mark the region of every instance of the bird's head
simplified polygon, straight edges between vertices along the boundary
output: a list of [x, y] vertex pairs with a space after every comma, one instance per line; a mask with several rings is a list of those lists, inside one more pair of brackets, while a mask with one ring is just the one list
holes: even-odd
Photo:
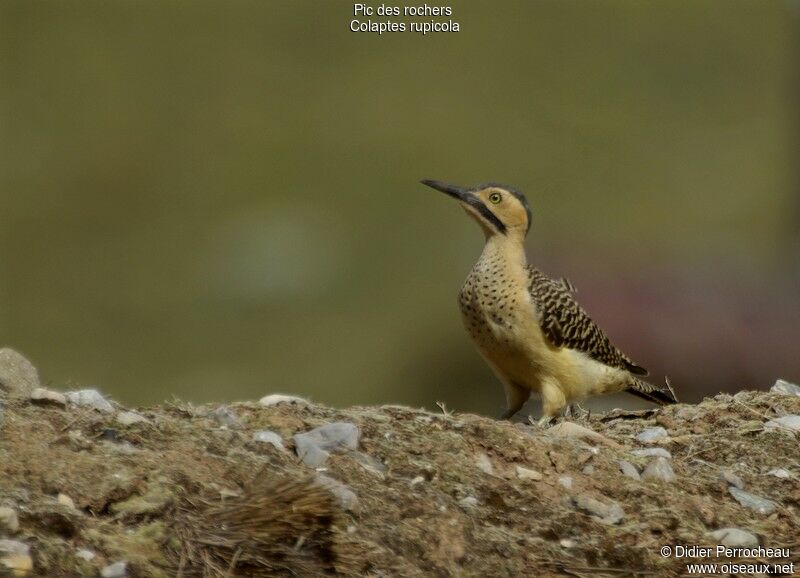
[[471, 217], [476, 220], [483, 230], [487, 238], [497, 235], [516, 236], [524, 238], [529, 230], [531, 223], [531, 211], [525, 196], [520, 192], [510, 187], [495, 183], [482, 184], [472, 188], [466, 188], [437, 181], [426, 179], [422, 183], [457, 199], [462, 206]]

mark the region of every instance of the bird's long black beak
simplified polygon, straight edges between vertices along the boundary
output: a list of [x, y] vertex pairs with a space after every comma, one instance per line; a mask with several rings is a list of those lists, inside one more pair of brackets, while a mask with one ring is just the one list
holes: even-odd
[[421, 183], [464, 202], [469, 202], [470, 195], [472, 196], [469, 190], [465, 188], [435, 180], [429, 179], [423, 179]]

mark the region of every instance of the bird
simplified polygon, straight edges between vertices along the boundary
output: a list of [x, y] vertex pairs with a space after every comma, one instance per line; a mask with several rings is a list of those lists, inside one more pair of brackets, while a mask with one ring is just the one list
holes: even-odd
[[456, 199], [470, 217], [478, 223], [485, 235], [485, 244], [480, 257], [471, 270], [459, 293], [459, 305], [465, 327], [484, 359], [504, 387], [507, 408], [498, 418], [510, 420], [536, 391], [542, 399], [542, 424], [551, 423], [578, 401], [591, 396], [620, 392], [627, 392], [660, 405], [678, 403], [673, 388], [667, 379], [662, 387], [641, 379], [649, 373], [613, 345], [607, 336], [593, 321], [576, 300], [574, 286], [566, 279], [553, 279], [527, 263], [524, 242], [531, 227], [532, 213], [526, 197], [517, 189], [493, 182], [467, 188], [425, 178], [421, 183]]

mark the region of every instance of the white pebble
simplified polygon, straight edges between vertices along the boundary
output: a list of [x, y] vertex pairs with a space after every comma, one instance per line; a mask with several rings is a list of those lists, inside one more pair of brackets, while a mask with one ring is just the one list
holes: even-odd
[[650, 448], [632, 450], [631, 453], [636, 456], [643, 457], [662, 457], [668, 459], [672, 459], [672, 456], [670, 452], [664, 448], [658, 447]]
[[770, 500], [749, 493], [734, 486], [730, 486], [728, 489], [730, 494], [743, 506], [765, 515], [769, 515], [777, 508], [777, 504]]
[[640, 480], [641, 476], [638, 470], [634, 465], [627, 461], [623, 460], [619, 460], [618, 463], [620, 469], [622, 473], [626, 476], [636, 480]]
[[19, 528], [18, 516], [15, 510], [9, 507], [0, 507], [0, 531], [4, 530], [10, 533], [16, 533]]
[[639, 433], [636, 437], [637, 440], [643, 443], [652, 443], [658, 440], [668, 437], [668, 432], [662, 427], [659, 426], [655, 427], [646, 429]]
[[106, 400], [100, 392], [95, 389], [85, 389], [82, 390], [67, 392], [66, 396], [70, 403], [80, 406], [90, 407], [103, 413], [113, 413], [115, 408]]
[[271, 444], [279, 450], [286, 451], [281, 436], [274, 432], [269, 430], [261, 430], [263, 431], [258, 431], [253, 434], [253, 438], [255, 442], [267, 443]]
[[459, 503], [462, 507], [469, 508], [473, 508], [477, 506], [478, 502], [477, 498], [471, 496], [467, 496], [459, 501]]
[[264, 407], [268, 407], [280, 404], [298, 404], [307, 405], [310, 403], [305, 399], [300, 397], [281, 394], [271, 394], [261, 398], [258, 403]]
[[75, 556], [86, 561], [90, 561], [94, 559], [96, 555], [93, 551], [86, 549], [77, 549]]
[[494, 471], [493, 466], [488, 456], [484, 453], [479, 453], [476, 457], [475, 461], [478, 468], [479, 469], [486, 474], [491, 475], [495, 472]]
[[30, 399], [35, 402], [46, 403], [52, 403], [58, 405], [65, 406], [67, 402], [66, 396], [62, 393], [39, 387], [33, 390], [30, 395]]
[[669, 461], [662, 457], [658, 457], [647, 465], [641, 475], [641, 478], [645, 480], [654, 480], [666, 482], [670, 482], [674, 481], [676, 477], [673, 469]]
[[756, 548], [760, 545], [757, 537], [751, 533], [737, 528], [723, 528], [706, 534], [717, 542], [718, 545], [722, 545], [727, 547]]
[[772, 429], [776, 428], [793, 431], [800, 431], [800, 415], [786, 415], [769, 421], [763, 426], [767, 429]]
[[517, 477], [522, 480], [529, 480], [538, 481], [542, 480], [543, 476], [541, 472], [521, 466], [517, 465], [516, 470]]
[[62, 505], [70, 509], [75, 509], [75, 504], [71, 497], [63, 493], [59, 493], [57, 497], [57, 502]]
[[127, 575], [127, 562], [123, 561], [119, 561], [105, 567], [101, 570], [101, 574], [102, 578], [125, 578]]
[[771, 392], [778, 393], [785, 395], [800, 396], [800, 386], [782, 379], [778, 379], [775, 383], [770, 389]]
[[137, 423], [141, 423], [150, 422], [145, 417], [135, 412], [131, 411], [121, 411], [117, 413], [116, 418], [117, 423], [123, 426], [129, 426]]

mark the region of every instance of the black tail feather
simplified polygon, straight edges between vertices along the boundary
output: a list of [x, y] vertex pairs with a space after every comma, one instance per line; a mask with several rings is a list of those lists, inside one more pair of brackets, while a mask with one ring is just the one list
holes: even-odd
[[668, 405], [678, 403], [676, 395], [668, 378], [665, 378], [665, 386], [657, 386], [636, 378], [632, 378], [632, 385], [625, 391], [641, 398], [659, 405]]

